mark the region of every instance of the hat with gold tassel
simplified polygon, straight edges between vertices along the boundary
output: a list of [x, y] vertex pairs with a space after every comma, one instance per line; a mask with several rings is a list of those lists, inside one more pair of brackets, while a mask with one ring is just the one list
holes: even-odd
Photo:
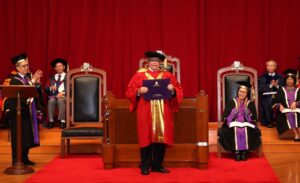
[[157, 61], [155, 60], [160, 61], [164, 61], [165, 58], [164, 53], [163, 55], [161, 51], [148, 51], [144, 53], [146, 58], [149, 60], [147, 61]]
[[166, 55], [163, 51], [159, 50], [156, 51], [156, 52], [164, 56], [163, 62], [164, 61], [163, 63], [165, 69], [166, 67], [167, 69], [167, 60]]

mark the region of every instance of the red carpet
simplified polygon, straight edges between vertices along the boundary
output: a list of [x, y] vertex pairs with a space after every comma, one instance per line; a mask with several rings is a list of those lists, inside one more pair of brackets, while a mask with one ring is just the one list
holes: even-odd
[[104, 170], [101, 157], [94, 155], [72, 155], [62, 159], [58, 157], [28, 179], [25, 183], [59, 183], [78, 182], [82, 183], [111, 182], [189, 182], [231, 182], [229, 183], [238, 182], [271, 182], [269, 183], [280, 182], [265, 158], [261, 158], [253, 157], [243, 162], [236, 162], [231, 157], [217, 158], [216, 153], [211, 153], [207, 170], [203, 170], [191, 168], [169, 168], [172, 172], [168, 174], [152, 173], [147, 176], [141, 176], [138, 168], [116, 168], [112, 170]]

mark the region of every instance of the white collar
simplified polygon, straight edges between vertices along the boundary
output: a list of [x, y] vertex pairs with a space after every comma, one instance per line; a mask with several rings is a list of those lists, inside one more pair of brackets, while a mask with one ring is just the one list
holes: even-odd
[[160, 69], [154, 70], [149, 67], [149, 69], [150, 71], [155, 72], [159, 70]]
[[23, 75], [19, 73], [17, 74], [23, 78], [27, 75]]
[[269, 76], [275, 76], [275, 72], [273, 73], [268, 73]]
[[64, 72], [60, 74], [58, 73], [55, 74], [55, 77], [58, 77], [60, 75], [62, 77], [64, 77], [66, 73]]

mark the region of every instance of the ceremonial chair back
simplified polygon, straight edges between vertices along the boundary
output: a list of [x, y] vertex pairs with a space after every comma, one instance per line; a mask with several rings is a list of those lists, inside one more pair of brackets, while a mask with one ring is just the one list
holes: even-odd
[[61, 154], [64, 155], [65, 153], [65, 143], [67, 140], [67, 153], [70, 153], [70, 139], [89, 139], [98, 138], [102, 140], [103, 136], [103, 130], [101, 122], [103, 118], [102, 115], [102, 103], [103, 97], [106, 93], [106, 85], [107, 79], [105, 70], [94, 68], [88, 63], [84, 63], [82, 67], [70, 70], [67, 74], [67, 91], [66, 98], [67, 96], [66, 109], [66, 123], [67, 128], [62, 131], [62, 147]]
[[[246, 81], [251, 83], [252, 87], [250, 91], [250, 99], [255, 103], [256, 109], [257, 111], [258, 109], [258, 102], [257, 98], [258, 96], [257, 81], [258, 83], [257, 77], [257, 73], [256, 69], [249, 67], [244, 66], [239, 62], [241, 61], [234, 61], [234, 63], [230, 66], [222, 68], [219, 69], [217, 73], [217, 103], [218, 125], [218, 132], [220, 127], [221, 129], [222, 123], [222, 115], [224, 111], [226, 104], [233, 98], [237, 96], [237, 90], [239, 86], [238, 81]], [[217, 145], [217, 149], [218, 157], [221, 157], [221, 153], [225, 151], [219, 142], [219, 137], [218, 135]], [[257, 150], [257, 151], [260, 157], [262, 154], [262, 150], [261, 145]]]

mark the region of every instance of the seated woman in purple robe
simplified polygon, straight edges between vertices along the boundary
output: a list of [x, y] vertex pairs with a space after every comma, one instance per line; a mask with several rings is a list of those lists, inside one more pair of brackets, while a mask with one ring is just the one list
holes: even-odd
[[261, 143], [261, 134], [260, 130], [257, 126], [257, 114], [255, 104], [249, 99], [250, 93], [250, 89], [251, 85], [246, 82], [238, 82], [240, 85], [237, 91], [237, 97], [232, 99], [226, 104], [223, 115], [223, 123], [222, 127], [218, 130], [219, 141], [225, 150], [234, 152], [236, 161], [247, 160], [248, 151], [257, 149]]
[[293, 131], [294, 135], [294, 141], [300, 142], [300, 130], [299, 126], [300, 116], [300, 93], [299, 88], [296, 87], [296, 82], [297, 80], [296, 75], [296, 71], [292, 69], [287, 69], [289, 70], [284, 71], [285, 77], [284, 82], [285, 80], [285, 86], [284, 86], [279, 89], [275, 99], [274, 98], [274, 103], [273, 108], [275, 109], [279, 109], [276, 113], [277, 130], [279, 134], [280, 135], [287, 131], [291, 129]]

